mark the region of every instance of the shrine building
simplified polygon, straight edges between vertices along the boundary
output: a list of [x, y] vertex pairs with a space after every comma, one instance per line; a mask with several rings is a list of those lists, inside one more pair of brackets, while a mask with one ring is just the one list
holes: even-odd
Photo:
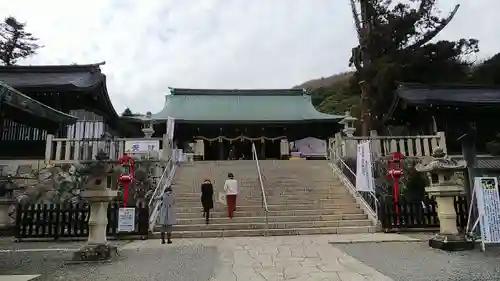
[[116, 135], [129, 134], [134, 128], [127, 129], [122, 123], [111, 102], [106, 88], [106, 77], [101, 71], [100, 67], [103, 63], [86, 65], [0, 66], [0, 159], [43, 159], [45, 154], [47, 134], [52, 134], [59, 138], [97, 140], [105, 133]]
[[289, 153], [282, 150], [289, 146], [289, 142], [294, 142], [295, 149], [308, 158], [326, 158], [328, 139], [341, 129], [339, 122], [346, 116], [325, 114], [316, 110], [312, 104], [310, 95], [304, 89], [269, 89], [247, 90], [193, 89], [171, 88], [170, 94], [166, 95], [164, 108], [160, 112], [138, 117], [128, 117], [133, 120], [150, 121], [153, 125], [156, 136], [166, 133], [168, 126], [172, 126], [175, 146], [186, 151], [194, 153], [196, 160], [252, 159], [251, 144], [255, 144], [259, 159], [281, 159]]

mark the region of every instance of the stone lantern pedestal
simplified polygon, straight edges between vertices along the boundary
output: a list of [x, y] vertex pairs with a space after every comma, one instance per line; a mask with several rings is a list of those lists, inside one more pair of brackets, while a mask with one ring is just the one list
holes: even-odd
[[88, 220], [89, 231], [87, 243], [80, 249], [74, 253], [73, 260], [78, 261], [99, 261], [111, 259], [117, 255], [117, 247], [107, 242], [107, 232], [106, 232], [108, 221], [107, 214], [109, 203], [118, 195], [118, 191], [107, 188], [107, 174], [111, 170], [111, 166], [100, 159], [98, 161], [89, 165], [87, 172], [89, 177], [84, 190], [81, 193], [81, 197], [89, 203], [90, 211], [89, 222]]
[[465, 190], [463, 184], [457, 177], [457, 172], [464, 171], [466, 165], [465, 161], [457, 161], [447, 158], [442, 149], [438, 148], [433, 153], [433, 158], [431, 162], [425, 165], [420, 164], [415, 167], [417, 171], [426, 173], [428, 178], [429, 184], [425, 189], [428, 194], [435, 197], [437, 204], [437, 210], [440, 223], [440, 232], [429, 240], [429, 247], [450, 251], [463, 250], [474, 248], [473, 242], [467, 239], [463, 233], [459, 233], [456, 224], [456, 213], [454, 203], [454, 197], [465, 194]]

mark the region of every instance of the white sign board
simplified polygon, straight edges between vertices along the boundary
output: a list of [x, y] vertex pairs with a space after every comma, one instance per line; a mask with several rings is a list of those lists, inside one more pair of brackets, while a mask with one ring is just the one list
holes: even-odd
[[482, 243], [500, 243], [500, 197], [498, 187], [498, 181], [496, 177], [475, 177], [475, 191], [479, 216], [480, 222], [479, 220], [482, 239]]
[[369, 141], [358, 144], [357, 148], [356, 167], [356, 190], [360, 191], [369, 192], [375, 192], [375, 186], [373, 174], [373, 166], [370, 147], [370, 142]]
[[135, 208], [119, 208], [118, 219], [118, 232], [133, 232], [135, 229]]
[[308, 137], [303, 139], [295, 141], [295, 144], [298, 150], [302, 155], [307, 156], [321, 156], [326, 157], [327, 153], [327, 142], [324, 140], [319, 139], [311, 137]]
[[160, 145], [160, 144], [159, 140], [151, 140], [140, 139], [136, 140], [127, 140], [125, 143], [125, 152], [130, 153], [143, 153], [148, 152], [159, 151]]

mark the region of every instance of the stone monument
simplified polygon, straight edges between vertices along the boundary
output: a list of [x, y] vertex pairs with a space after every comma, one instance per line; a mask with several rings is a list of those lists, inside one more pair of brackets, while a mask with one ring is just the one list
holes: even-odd
[[88, 240], [86, 244], [73, 255], [73, 260], [78, 261], [98, 261], [111, 259], [117, 255], [117, 247], [107, 242], [106, 230], [108, 222], [107, 217], [108, 204], [117, 196], [118, 190], [111, 190], [107, 185], [107, 176], [113, 172], [111, 163], [107, 154], [101, 150], [96, 157], [96, 160], [86, 161], [80, 163], [87, 166], [80, 173], [87, 177], [85, 184], [84, 189], [81, 193], [81, 197], [89, 203], [90, 209], [90, 215], [88, 223], [89, 227], [89, 231]]
[[440, 232], [429, 240], [429, 247], [452, 251], [469, 249], [473, 247], [473, 243], [466, 238], [464, 234], [459, 233], [456, 224], [456, 213], [454, 203], [454, 197], [465, 194], [465, 189], [456, 172], [464, 172], [466, 167], [465, 161], [461, 160], [459, 161], [448, 158], [442, 148], [436, 148], [432, 155], [433, 158], [427, 165], [419, 164], [415, 167], [418, 172], [425, 172], [428, 178], [429, 184], [425, 189], [428, 194], [435, 197], [437, 204], [437, 210], [440, 223]]

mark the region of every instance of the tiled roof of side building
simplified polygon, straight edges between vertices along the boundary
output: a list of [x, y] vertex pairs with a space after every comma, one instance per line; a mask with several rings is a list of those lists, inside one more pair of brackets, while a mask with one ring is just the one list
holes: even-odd
[[88, 93], [93, 96], [98, 95], [103, 102], [99, 109], [101, 111], [107, 113], [114, 118], [119, 118], [113, 106], [107, 91], [106, 81], [106, 77], [101, 71], [100, 67], [104, 62], [100, 63], [83, 65], [47, 65], [25, 66], [0, 66], [0, 81], [28, 95], [33, 93], [42, 91], [46, 93], [52, 92], [61, 94], [70, 93]]
[[73, 116], [57, 110], [46, 105], [25, 95], [9, 86], [1, 82], [0, 83], [0, 102], [8, 106], [18, 109], [25, 114], [32, 115], [33, 117], [45, 119], [54, 122], [68, 124], [73, 124], [77, 121], [77, 117]]
[[397, 94], [399, 98], [411, 104], [460, 105], [487, 105], [500, 104], [500, 86], [478, 85], [465, 85], [461, 84], [451, 85], [437, 85], [415, 84], [400, 84], [397, 90]]

